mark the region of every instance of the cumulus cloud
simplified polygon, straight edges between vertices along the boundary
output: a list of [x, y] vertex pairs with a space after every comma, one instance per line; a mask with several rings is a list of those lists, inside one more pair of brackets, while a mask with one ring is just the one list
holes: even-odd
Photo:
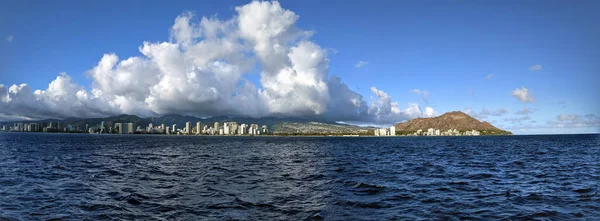
[[434, 109], [430, 107], [426, 107], [424, 112], [423, 113], [423, 117], [434, 117], [438, 115], [439, 115]]
[[369, 63], [365, 61], [358, 61], [355, 65], [356, 68], [361, 68]]
[[547, 122], [549, 126], [565, 128], [580, 127], [600, 127], [600, 117], [594, 114], [579, 115], [577, 114], [561, 114], [557, 115], [555, 119]]
[[14, 37], [11, 35], [10, 35], [6, 37], [6, 41], [11, 42], [13, 41]]
[[427, 103], [428, 101], [429, 92], [425, 90], [414, 89], [409, 92], [413, 93], [418, 94], [421, 98], [423, 101]]
[[516, 98], [520, 101], [525, 103], [529, 103], [534, 102], [535, 99], [534, 99], [533, 95], [530, 94], [528, 89], [524, 87], [520, 88], [515, 89], [512, 93], [512, 96]]
[[372, 121], [377, 123], [381, 123], [392, 122], [396, 119], [409, 119], [419, 117], [435, 115], [435, 111], [429, 107], [423, 112], [417, 103], [409, 103], [407, 108], [403, 109], [400, 108], [397, 102], [394, 102], [390, 96], [386, 92], [379, 90], [375, 87], [371, 87], [371, 92], [376, 96], [371, 103], [368, 110], [368, 114], [375, 117]]
[[494, 77], [494, 74], [489, 74], [484, 78], [486, 79], [490, 79]]
[[55, 118], [78, 117], [92, 117], [118, 113], [114, 101], [107, 100], [102, 97], [101, 91], [97, 90], [90, 92], [71, 82], [71, 77], [62, 72], [58, 77], [49, 84], [47, 89], [33, 91], [27, 84], [13, 85], [7, 88], [5, 85], [0, 85], [0, 109], [6, 118], [17, 118], [15, 117], [34, 119], [45, 118], [50, 117]]
[[[125, 113], [143, 116], [153, 116], [172, 113], [199, 116], [287, 116], [315, 118], [339, 121], [390, 124], [416, 117], [436, 115], [436, 111], [429, 107], [423, 111], [418, 104], [410, 103], [403, 108], [385, 92], [375, 87], [371, 88], [372, 98], [369, 103], [359, 94], [351, 89], [338, 77], [329, 74], [329, 49], [325, 49], [309, 39], [314, 32], [303, 30], [296, 25], [299, 16], [292, 11], [282, 8], [279, 2], [253, 2], [235, 8], [236, 15], [226, 20], [210, 17], [197, 18], [193, 13], [186, 12], [178, 16], [170, 30], [169, 42], [143, 42], [138, 50], [143, 55], [121, 59], [114, 53], [103, 54], [96, 66], [85, 72], [92, 80], [91, 90], [73, 83], [69, 75], [62, 73], [43, 90], [33, 90], [26, 84], [8, 86], [0, 85], [0, 119], [32, 118], [98, 117]], [[256, 85], [246, 79], [244, 75], [257, 71], [255, 67], [260, 67], [260, 86]]]
[[542, 65], [540, 64], [535, 64], [537, 65], [532, 65], [534, 66], [529, 67], [530, 71], [538, 71], [542, 70]]

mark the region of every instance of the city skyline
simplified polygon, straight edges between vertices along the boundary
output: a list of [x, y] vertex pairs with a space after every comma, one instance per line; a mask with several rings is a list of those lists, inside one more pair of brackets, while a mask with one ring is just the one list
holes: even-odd
[[450, 129], [446, 131], [434, 128], [429, 128], [425, 130], [420, 129], [416, 131], [401, 131], [403, 134], [397, 134], [396, 129], [394, 125], [387, 128], [377, 128], [371, 127], [372, 133], [363, 133], [359, 132], [338, 134], [340, 133], [317, 133], [313, 132], [304, 134], [300, 133], [293, 134], [270, 131], [267, 125], [249, 124], [243, 123], [239, 125], [234, 121], [226, 121], [221, 124], [217, 121], [213, 123], [214, 127], [206, 125], [202, 128], [202, 123], [199, 121], [195, 123], [195, 127], [192, 127], [192, 122], [188, 121], [183, 128], [177, 128], [177, 124], [167, 125], [163, 124], [154, 126], [151, 122], [144, 128], [140, 125], [130, 122], [107, 122], [103, 121], [98, 125], [93, 125], [85, 124], [85, 129], [81, 128], [81, 124], [75, 126], [61, 122], [51, 122], [27, 123], [13, 123], [13, 125], [0, 125], [0, 132], [36, 132], [55, 133], [59, 132], [74, 133], [107, 134], [150, 134], [183, 135], [214, 135], [224, 136], [235, 135], [239, 136], [248, 135], [252, 136], [257, 135], [297, 136], [310, 135], [330, 136], [334, 135], [339, 136], [372, 136], [383, 137], [406, 136], [477, 136], [486, 131], [470, 130], [462, 131], [455, 129]]
[[[170, 114], [181, 114], [199, 117], [224, 116], [265, 117], [269, 116], [300, 117], [362, 125], [387, 126], [418, 117], [430, 117], [457, 110], [518, 134], [573, 133], [600, 133], [600, 105], [594, 98], [599, 94], [597, 68], [592, 58], [598, 57], [600, 31], [591, 27], [599, 17], [592, 9], [599, 4], [589, 0], [573, 4], [556, 1], [515, 3], [448, 3], [451, 13], [439, 5], [411, 2], [390, 2], [389, 7], [365, 7], [364, 3], [350, 2], [340, 7], [341, 2], [245, 2], [198, 3], [179, 1], [165, 7], [145, 6], [149, 14], [121, 14], [113, 19], [92, 9], [107, 8], [130, 13], [128, 3], [118, 6], [105, 2], [93, 7], [75, 2], [62, 2], [50, 5], [12, 2], [0, 10], [0, 18], [11, 23], [0, 26], [0, 33], [6, 37], [0, 45], [0, 122], [78, 117], [83, 118], [132, 114], [146, 117]], [[48, 7], [65, 13], [40, 13]], [[334, 9], [338, 13], [324, 13]], [[69, 21], [87, 18], [73, 23]]]

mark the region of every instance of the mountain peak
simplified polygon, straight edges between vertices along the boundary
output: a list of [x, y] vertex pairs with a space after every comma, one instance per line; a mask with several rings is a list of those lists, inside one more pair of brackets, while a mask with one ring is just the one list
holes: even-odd
[[461, 111], [452, 111], [450, 112], [445, 113], [442, 115], [469, 115]]
[[460, 111], [451, 111], [443, 114], [437, 117], [425, 118], [417, 118], [401, 123], [395, 125], [396, 131], [400, 131], [409, 133], [421, 130], [426, 130], [430, 128], [438, 129], [444, 131], [454, 129], [461, 131], [477, 130], [486, 134], [511, 134], [510, 132], [499, 129], [485, 121], [481, 122], [465, 113]]
[[444, 114], [438, 117], [445, 118], [450, 118], [455, 120], [468, 118], [472, 118], [472, 117], [465, 113], [460, 111], [453, 111]]

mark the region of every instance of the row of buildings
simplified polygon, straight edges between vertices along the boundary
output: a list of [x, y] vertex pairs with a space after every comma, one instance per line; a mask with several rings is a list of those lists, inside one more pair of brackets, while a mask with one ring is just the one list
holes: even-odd
[[[406, 135], [409, 136], [478, 136], [482, 133], [481, 132], [476, 130], [462, 131], [464, 132], [459, 131], [456, 129], [450, 129], [446, 131], [442, 131], [438, 129], [430, 128], [426, 130], [424, 130], [420, 129], [413, 133], [411, 134]], [[395, 126], [392, 126], [388, 128], [378, 128], [374, 130], [374, 135], [377, 136], [396, 136]]]
[[221, 124], [220, 122], [214, 122], [214, 124], [208, 125], [204, 125], [200, 122], [196, 122], [194, 126], [191, 122], [187, 122], [183, 128], [178, 128], [176, 123], [170, 126], [164, 124], [158, 125], [154, 125], [151, 123], [145, 128], [138, 126], [134, 123], [116, 123], [112, 126], [107, 126], [103, 121], [100, 126], [89, 129], [89, 133], [106, 133], [129, 134], [139, 133], [156, 134], [167, 134], [190, 135], [255, 135], [268, 134], [269, 132], [267, 125], [260, 126], [257, 124], [239, 124], [236, 122], [225, 122]]
[[388, 128], [378, 128], [374, 130], [374, 135], [377, 136], [396, 136], [395, 125], [394, 127], [393, 125]]
[[78, 126], [74, 126], [70, 124], [65, 124], [61, 122], [42, 122], [38, 123], [16, 123], [9, 125], [0, 125], [0, 131], [9, 132], [84, 132], [89, 130], [89, 127], [86, 123], [85, 128]]
[[[183, 128], [178, 128], [176, 124], [169, 126], [163, 124], [156, 126], [151, 123], [145, 128], [138, 126], [134, 123], [105, 123], [103, 120], [100, 125], [91, 127], [87, 124], [83, 127], [79, 125], [74, 126], [60, 122], [21, 123], [15, 123], [11, 125], [4, 125], [0, 126], [0, 131], [21, 132], [68, 132], [83, 133], [81, 132], [108, 134], [134, 134], [138, 133], [153, 134], [167, 134], [190, 135], [254, 135], [269, 134], [268, 126], [264, 125], [260, 126], [257, 124], [239, 124], [236, 122], [215, 122], [209, 125], [204, 125], [200, 122], [196, 122], [193, 126], [191, 122], [187, 122]], [[452, 129], [445, 131], [433, 128], [425, 130], [418, 130], [406, 136], [478, 136], [482, 133], [476, 130], [460, 131], [456, 129]], [[396, 131], [394, 126], [387, 128], [378, 128], [374, 129], [374, 136], [396, 136]]]
[[442, 131], [438, 129], [430, 128], [426, 130], [420, 130], [422, 129], [417, 130], [414, 134], [409, 134], [409, 136], [478, 136], [482, 133], [476, 130], [472, 130], [461, 132], [459, 130], [455, 129], [450, 129], [446, 131]]
[[71, 125], [60, 122], [19, 123], [7, 125], [0, 125], [0, 131], [9, 132], [68, 132], [102, 134], [134, 134], [138, 133], [151, 134], [168, 134], [191, 135], [254, 135], [269, 134], [268, 126], [264, 125], [260, 126], [257, 124], [239, 124], [236, 122], [214, 122], [214, 124], [204, 125], [200, 122], [196, 122], [194, 126], [191, 122], [187, 122], [183, 128], [178, 128], [176, 124], [168, 126], [164, 124], [158, 125], [154, 125], [151, 123], [145, 127], [139, 126], [134, 123], [114, 123], [102, 121], [99, 125], [90, 127], [87, 123], [84, 127]]

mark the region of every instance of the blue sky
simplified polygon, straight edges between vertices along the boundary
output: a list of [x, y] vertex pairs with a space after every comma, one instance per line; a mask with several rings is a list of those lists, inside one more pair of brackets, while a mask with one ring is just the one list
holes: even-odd
[[[329, 52], [329, 75], [339, 76], [349, 89], [361, 94], [368, 103], [372, 96], [370, 88], [374, 86], [386, 92], [397, 104], [417, 103], [422, 107], [432, 107], [439, 114], [452, 110], [471, 111], [470, 114], [517, 133], [564, 133], [599, 132], [600, 103], [597, 99], [599, 94], [600, 22], [599, 1], [458, 1], [448, 2], [426, 1], [280, 1], [281, 6], [299, 16], [295, 26], [314, 33], [309, 39]], [[246, 5], [248, 1], [133, 1], [104, 1], [100, 2], [74, 1], [8, 1], [0, 10], [0, 34], [4, 40], [0, 45], [0, 84], [8, 85], [27, 83], [32, 90], [45, 89], [62, 72], [66, 72], [75, 83], [91, 91], [93, 79], [85, 73], [96, 66], [105, 53], [115, 53], [122, 61], [133, 56], [143, 56], [138, 49], [144, 41], [155, 42], [170, 41], [170, 30], [176, 17], [187, 11], [193, 12], [197, 17], [210, 16], [224, 20], [237, 16], [235, 6]], [[524, 102], [512, 95], [515, 89], [525, 87], [533, 101]], [[260, 68], [245, 73], [244, 77], [260, 87]], [[564, 119], [570, 116], [575, 121], [558, 126], [548, 122], [557, 120], [562, 113]], [[514, 113], [527, 107], [534, 113], [519, 115]], [[428, 91], [427, 99], [422, 99], [414, 90]], [[525, 116], [529, 119], [511, 123], [511, 119]], [[578, 119], [590, 114], [596, 115], [582, 120]], [[355, 64], [361, 61], [365, 64], [360, 67]]]

